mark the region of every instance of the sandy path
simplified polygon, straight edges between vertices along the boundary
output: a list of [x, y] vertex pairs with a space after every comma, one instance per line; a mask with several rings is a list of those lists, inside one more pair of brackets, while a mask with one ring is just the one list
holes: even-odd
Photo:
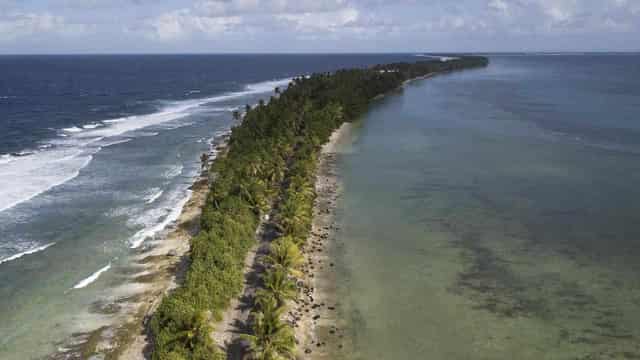
[[[246, 344], [241, 338], [242, 334], [250, 333], [249, 322], [249, 317], [254, 304], [254, 300], [257, 289], [261, 287], [261, 275], [265, 270], [262, 259], [269, 252], [269, 245], [274, 238], [276, 233], [274, 225], [271, 221], [263, 219], [256, 233], [257, 244], [250, 250], [245, 259], [244, 278], [243, 288], [239, 297], [233, 299], [227, 309], [223, 314], [221, 321], [214, 325], [214, 330], [212, 337], [218, 346], [227, 353], [227, 359], [242, 359], [246, 351]], [[271, 213], [268, 219], [274, 219]]]

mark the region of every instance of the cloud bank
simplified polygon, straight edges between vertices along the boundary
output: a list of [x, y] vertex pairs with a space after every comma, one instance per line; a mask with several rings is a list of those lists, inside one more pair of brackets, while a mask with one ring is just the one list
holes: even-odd
[[292, 52], [325, 51], [349, 52], [366, 51], [459, 51], [594, 50], [640, 50], [636, 39], [640, 38], [640, 0], [422, 0], [190, 0], [36, 0], [25, 2], [14, 0], [0, 0], [0, 45], [3, 52], [83, 52]]

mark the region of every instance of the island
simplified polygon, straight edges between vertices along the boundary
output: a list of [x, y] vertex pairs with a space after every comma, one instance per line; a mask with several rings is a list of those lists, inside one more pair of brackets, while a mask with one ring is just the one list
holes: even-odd
[[203, 160], [208, 185], [197, 234], [191, 237], [184, 274], [173, 289], [160, 302], [147, 324], [152, 339], [151, 357], [156, 360], [249, 358], [262, 359], [292, 358], [314, 351], [308, 346], [313, 336], [314, 319], [309, 317], [309, 309], [326, 305], [314, 303], [314, 273], [321, 267], [315, 254], [321, 246], [317, 239], [328, 237], [313, 230], [318, 211], [318, 188], [332, 188], [329, 179], [318, 177], [318, 171], [328, 158], [321, 156], [336, 140], [347, 124], [358, 119], [374, 99], [399, 88], [408, 81], [452, 71], [487, 66], [488, 58], [476, 56], [439, 58], [411, 63], [393, 63], [362, 69], [349, 69], [294, 78], [286, 89], [277, 89], [268, 101], [262, 101], [254, 107], [247, 105], [243, 114], [233, 114], [241, 121], [232, 131], [220, 154], [209, 165]]

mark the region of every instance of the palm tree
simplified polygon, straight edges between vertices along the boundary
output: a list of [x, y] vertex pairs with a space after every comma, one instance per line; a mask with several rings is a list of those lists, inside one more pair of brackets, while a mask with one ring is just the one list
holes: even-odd
[[285, 168], [286, 164], [280, 157], [276, 157], [271, 159], [271, 163], [263, 170], [264, 176], [265, 178], [274, 183], [276, 183], [283, 179], [285, 174]]
[[270, 360], [289, 359], [293, 358], [293, 351], [295, 344], [295, 340], [291, 328], [285, 323], [280, 320], [285, 309], [277, 306], [276, 302], [273, 298], [272, 301], [264, 303], [262, 309], [253, 313], [253, 335], [243, 335], [242, 337], [249, 342], [249, 345], [253, 353], [253, 358], [257, 360]]
[[292, 180], [292, 184], [295, 184], [296, 190], [296, 195], [311, 198], [315, 197], [316, 193], [315, 192], [315, 186], [311, 182], [301, 178], [295, 178]]
[[205, 169], [206, 165], [207, 166], [209, 159], [209, 154], [205, 153], [203, 153], [200, 158], [201, 162], [201, 169]]
[[266, 197], [267, 187], [264, 181], [259, 178], [257, 178], [250, 182], [242, 182], [237, 185], [238, 192], [241, 197], [251, 205], [253, 206], [256, 211], [265, 211], [268, 209], [269, 205], [268, 199]]
[[286, 202], [279, 210], [278, 227], [285, 235], [298, 235], [303, 234], [306, 227], [310, 222], [312, 217], [310, 205], [306, 202], [300, 200], [296, 198]]
[[232, 114], [233, 118], [235, 121], [239, 121], [241, 117], [241, 115], [239, 111], [238, 110], [234, 110]]
[[263, 312], [269, 312], [273, 310], [277, 310], [278, 308], [277, 300], [275, 298], [272, 293], [263, 290], [259, 290], [256, 294], [254, 300], [254, 312], [259, 310]]
[[303, 264], [304, 259], [298, 247], [290, 236], [285, 236], [273, 242], [270, 247], [270, 253], [266, 258], [266, 262], [274, 266], [280, 266], [288, 270], [288, 273], [293, 276], [300, 277], [301, 273], [298, 269]]
[[[262, 277], [264, 284], [264, 289], [260, 290], [259, 293], [267, 292], [273, 296], [279, 305], [283, 305], [286, 300], [293, 299], [297, 296], [297, 289], [295, 284], [289, 277], [288, 271], [281, 266], [277, 265], [268, 270], [266, 274]], [[263, 296], [265, 294], [259, 294]]]

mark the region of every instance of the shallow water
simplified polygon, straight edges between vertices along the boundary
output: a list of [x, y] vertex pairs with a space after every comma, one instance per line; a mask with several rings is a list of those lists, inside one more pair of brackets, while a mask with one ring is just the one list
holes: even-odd
[[639, 102], [640, 78], [637, 55], [620, 56], [492, 57], [490, 68], [447, 75], [409, 84], [403, 91], [379, 100], [356, 127], [356, 140], [341, 157], [340, 167], [345, 187], [341, 208], [342, 226], [337, 235], [338, 295], [345, 339], [336, 339], [338, 358], [389, 359], [640, 359], [640, 234], [640, 192], [637, 187], [640, 170]]

